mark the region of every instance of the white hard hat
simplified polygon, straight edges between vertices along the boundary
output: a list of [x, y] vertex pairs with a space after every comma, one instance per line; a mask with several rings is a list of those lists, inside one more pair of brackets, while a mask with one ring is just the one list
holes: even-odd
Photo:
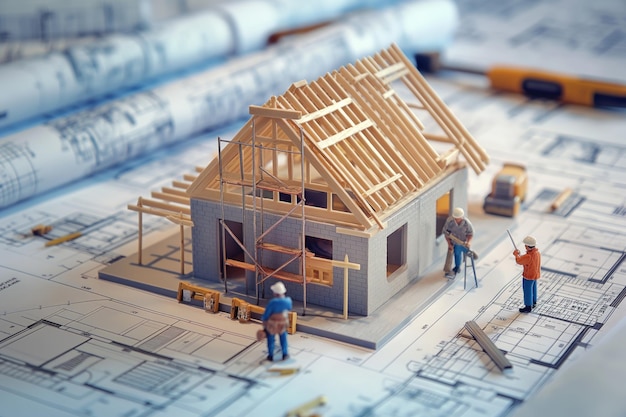
[[532, 236], [527, 236], [523, 239], [523, 243], [527, 246], [533, 247], [536, 246], [536, 239]]
[[274, 294], [277, 294], [282, 295], [286, 293], [286, 288], [285, 286], [281, 281], [277, 282], [270, 287]]
[[453, 218], [463, 218], [464, 216], [464, 211], [462, 208], [458, 207], [457, 207], [455, 208], [454, 209], [452, 215]]

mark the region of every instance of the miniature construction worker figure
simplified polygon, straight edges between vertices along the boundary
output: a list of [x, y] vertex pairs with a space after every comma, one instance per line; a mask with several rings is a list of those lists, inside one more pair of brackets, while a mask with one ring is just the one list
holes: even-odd
[[523, 266], [523, 270], [522, 275], [523, 279], [522, 283], [524, 302], [525, 306], [518, 310], [522, 313], [529, 313], [536, 306], [537, 298], [537, 281], [540, 277], [541, 261], [541, 257], [540, 253], [536, 247], [536, 239], [531, 236], [526, 236], [523, 241], [526, 249], [526, 254], [521, 255], [519, 250], [515, 249], [513, 253], [515, 257], [516, 263]]
[[285, 296], [286, 290], [285, 285], [281, 282], [277, 282], [270, 287], [274, 295], [274, 297], [267, 305], [261, 319], [262, 319], [265, 336], [267, 340], [268, 355], [266, 360], [273, 361], [273, 357], [275, 345], [275, 335], [278, 334], [282, 351], [282, 360], [286, 360], [289, 358], [288, 351], [287, 335], [288, 321], [288, 314], [292, 307], [292, 298]]
[[[463, 254], [468, 252], [473, 235], [473, 227], [471, 223], [465, 216], [464, 210], [458, 207], [453, 210], [452, 216], [448, 217], [443, 227], [443, 232], [446, 238], [448, 245], [448, 252], [444, 269], [445, 276], [452, 280], [460, 270]], [[451, 262], [452, 254], [454, 257], [454, 269], [451, 269]]]

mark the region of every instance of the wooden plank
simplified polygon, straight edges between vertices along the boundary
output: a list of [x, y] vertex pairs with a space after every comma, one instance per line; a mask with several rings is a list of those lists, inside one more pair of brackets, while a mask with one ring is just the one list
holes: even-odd
[[509, 360], [505, 356], [503, 352], [496, 346], [478, 324], [474, 321], [467, 321], [465, 327], [470, 334], [478, 343], [483, 349], [487, 355], [491, 358], [501, 371], [504, 371], [513, 367]]
[[308, 84], [306, 80], [300, 80], [291, 84], [291, 85], [288, 90], [291, 91], [302, 87]]
[[[274, 278], [286, 281], [300, 283], [300, 284], [304, 283], [304, 279], [302, 275], [288, 272], [284, 271], [276, 271], [275, 269], [263, 266], [261, 266], [266, 275], [270, 275]], [[256, 271], [256, 265], [232, 259], [226, 259], [226, 265], [240, 268], [246, 270], [254, 272]]]
[[[438, 167], [436, 163], [437, 153], [428, 143], [422, 135], [420, 130], [412, 122], [414, 118], [408, 119], [410, 112], [400, 112], [399, 107], [397, 102], [391, 103], [377, 99], [375, 91], [365, 90], [368, 98], [376, 102], [376, 104], [385, 110], [379, 110], [379, 114], [388, 119], [390, 128], [396, 132], [394, 135], [390, 135], [391, 140], [395, 138], [398, 149], [409, 148], [407, 151], [402, 152], [403, 155], [419, 159], [418, 166], [424, 170], [426, 174], [425, 179], [430, 179], [437, 173]], [[362, 66], [363, 70], [375, 71], [377, 67], [374, 62], [365, 59], [356, 63], [358, 68]], [[397, 140], [402, 137], [415, 139], [413, 140]]]
[[455, 148], [452, 148], [440, 156], [440, 160], [442, 167], [445, 167], [454, 163], [457, 161], [459, 153], [460, 153], [459, 149]]
[[[326, 150], [324, 153], [330, 157], [335, 158], [344, 171], [348, 170], [351, 177], [358, 182], [352, 184], [352, 189], [361, 194], [379, 181], [380, 176], [373, 175], [377, 169], [381, 162], [375, 162], [371, 159], [371, 155], [358, 155], [359, 150], [363, 150], [356, 138], [363, 139], [361, 130], [348, 142], [343, 143], [332, 150]], [[351, 105], [340, 109], [333, 113], [328, 115], [325, 120], [345, 131], [350, 129], [356, 125], [368, 120], [361, 112], [361, 118], [355, 112], [351, 111], [355, 106]], [[329, 101], [333, 101], [342, 96], [347, 96], [347, 93], [340, 88], [339, 84], [332, 84], [328, 82], [324, 84], [324, 88], [319, 88], [318, 85], [333, 78], [327, 75], [311, 85], [316, 96]], [[377, 196], [373, 196], [369, 203], [375, 210], [380, 211], [386, 206], [386, 200]], [[356, 187], [357, 183], [361, 190]]]
[[[370, 139], [372, 134], [375, 134], [376, 128], [374, 124], [374, 128], [366, 131], [362, 131], [348, 144], [340, 149], [345, 152], [345, 157], [341, 163], [346, 164], [350, 167], [354, 164], [360, 169], [360, 174], [352, 174], [361, 189], [361, 192], [353, 185], [354, 189], [361, 193], [366, 199], [375, 211], [381, 211], [389, 205], [389, 201], [397, 199], [392, 194], [388, 194], [391, 190], [383, 189], [383, 194], [366, 195], [366, 190], [370, 189], [398, 171], [390, 170], [388, 161], [383, 158], [373, 145]], [[340, 75], [336, 73], [334, 77], [326, 77], [319, 81], [325, 83], [325, 91], [342, 91], [342, 94], [349, 94], [342, 90], [341, 84], [337, 83], [336, 78]], [[349, 115], [345, 115], [351, 120], [369, 120], [365, 114], [360, 109], [356, 102], [354, 106], [347, 107], [343, 110], [353, 112]]]
[[[395, 190], [382, 188], [380, 194], [368, 194], [367, 191], [395, 173], [382, 155], [378, 151], [375, 139], [378, 131], [377, 127], [374, 123], [371, 129], [364, 130], [353, 136], [350, 141], [340, 148], [345, 154], [349, 164], [353, 164], [360, 171], [359, 178], [363, 179], [362, 183], [363, 195], [376, 211], [381, 211], [388, 207], [390, 201], [395, 201], [397, 196], [403, 192], [399, 189]], [[356, 101], [355, 104], [340, 110], [338, 116], [343, 116], [348, 120], [370, 120], [360, 109]], [[322, 80], [328, 87], [323, 88], [331, 94], [341, 89], [340, 84], [334, 82], [334, 78], [327, 77]], [[341, 94], [347, 94], [344, 90]], [[394, 197], [394, 191], [397, 193]]]
[[456, 142], [452, 139], [446, 136], [434, 134], [426, 133], [425, 132], [424, 137], [431, 141], [447, 143], [451, 144], [455, 144]]
[[177, 295], [177, 300], [179, 303], [183, 301], [183, 291], [186, 290], [191, 291], [193, 299], [197, 300], [201, 300], [205, 302], [205, 309], [214, 313], [217, 313], [219, 310], [219, 304], [220, 292], [218, 291], [208, 289], [183, 281], [179, 283]]
[[[293, 146], [293, 143], [290, 141], [282, 139], [278, 139], [274, 137], [269, 137], [257, 134], [256, 135], [256, 141], [259, 142], [275, 145], [279, 146], [277, 145]], [[281, 149], [282, 153], [286, 151]]]
[[426, 110], [426, 106], [425, 108], [422, 104], [410, 102], [406, 102], [406, 103], [408, 107], [420, 110]]
[[289, 109], [283, 109], [266, 107], [254, 105], [249, 105], [249, 112], [251, 115], [264, 117], [268, 118], [291, 119], [299, 119], [302, 115], [302, 113], [298, 111]]
[[[376, 92], [367, 90], [367, 97], [373, 99], [380, 108], [379, 112], [387, 121], [387, 125], [394, 133], [389, 137], [402, 155], [412, 159], [416, 159], [411, 165], [419, 167], [418, 169], [423, 170], [422, 179], [426, 181], [433, 177], [436, 173], [438, 168], [435, 162], [435, 160], [438, 155], [429, 145], [417, 127], [422, 125], [415, 125], [413, 116], [409, 119], [410, 112], [399, 112], [397, 99], [391, 103], [386, 101], [376, 100]], [[372, 71], [376, 70], [376, 66], [369, 61], [365, 60], [357, 63]]]
[[391, 89], [390, 89], [387, 91], [382, 95], [383, 99], [387, 100], [388, 99], [396, 95], [396, 94], [395, 90]]
[[[300, 108], [304, 113], [308, 113], [309, 109], [304, 107], [303, 103], [291, 92], [289, 91], [282, 96], [286, 100], [293, 106], [296, 108]], [[322, 139], [318, 136], [318, 132], [324, 134], [318, 129], [316, 130], [316, 123], [310, 123], [305, 127], [307, 128], [303, 127], [311, 137], [318, 141]], [[298, 137], [296, 141], [292, 138], [295, 146], [300, 146], [300, 138]]]
[[[414, 129], [412, 124], [408, 123], [408, 126], [414, 134], [418, 134], [420, 138], [423, 130], [425, 128], [423, 124], [404, 101], [394, 96], [393, 98], [394, 104], [398, 109], [398, 114], [400, 114], [404, 117], [408, 117], [418, 129]], [[365, 58], [360, 62], [371, 70], [374, 71], [382, 66], [389, 65], [390, 60], [386, 60], [378, 53], [371, 57]], [[429, 146], [425, 140], [421, 146], [425, 148], [420, 152], [425, 152], [433, 160], [437, 158], [437, 152]], [[410, 75], [410, 70], [405, 70], [402, 75]]]
[[369, 195], [374, 193], [385, 187], [391, 183], [396, 181], [402, 177], [402, 174], [398, 173], [397, 174], [378, 184], [374, 187], [369, 190], [366, 191], [365, 195]]
[[338, 102], [318, 110], [302, 116], [300, 120], [297, 121], [300, 123], [306, 123], [310, 121], [318, 118], [323, 117], [331, 113], [352, 103], [353, 100], [350, 98], [344, 98]]
[[365, 120], [334, 135], [329, 137], [321, 142], [315, 143], [318, 149], [322, 150], [356, 134], [357, 133], [370, 127], [373, 126], [372, 120], [367, 119]]
[[184, 190], [188, 190], [189, 186], [190, 188], [191, 183], [178, 180], [174, 180], [172, 183], [173, 186], [180, 189]]
[[[460, 148], [461, 152], [477, 174], [481, 172], [486, 168], [489, 158], [486, 153], [467, 130], [453, 114], [419, 72], [412, 65], [410, 77], [404, 77], [417, 90], [422, 90], [428, 98], [429, 104], [437, 110], [433, 116], [437, 116], [441, 122], [441, 126], [447, 134], [459, 142], [462, 137], [467, 141], [467, 145]], [[381, 53], [393, 57], [397, 60], [405, 62], [405, 66], [410, 63], [397, 45], [393, 45], [387, 50]]]
[[179, 196], [156, 191], [151, 192], [151, 197], [154, 198], [159, 199], [178, 204], [189, 206], [190, 202], [190, 198], [185, 196]]
[[[255, 314], [259, 317], [263, 315], [265, 308], [247, 302], [236, 297], [231, 299], [231, 308], [230, 315], [231, 319], [239, 319], [240, 322], [248, 322], [251, 318], [249, 313]], [[288, 311], [288, 319], [287, 334], [293, 334], [296, 332], [297, 322], [297, 313], [294, 311]], [[246, 314], [241, 315], [241, 310], [245, 310]]]
[[[389, 120], [380, 119], [386, 110], [375, 103], [364, 102], [359, 104], [362, 110], [367, 113], [368, 117], [374, 120], [377, 126], [384, 134], [385, 138], [380, 137], [377, 143], [384, 148], [389, 157], [385, 160], [389, 162], [393, 161], [402, 167], [395, 172], [401, 171], [405, 176], [405, 178], [410, 178], [415, 184], [422, 183], [430, 178], [431, 174], [422, 168], [422, 164], [417, 155], [409, 149], [405, 149], [406, 145], [390, 139], [393, 137], [400, 137], [404, 139], [405, 135], [400, 132], [397, 126], [393, 125]], [[356, 95], [355, 86], [351, 85], [348, 79], [353, 76], [350, 72], [342, 70], [341, 77], [335, 77], [336, 82], [341, 84], [353, 94]], [[418, 175], [414, 175], [413, 171], [417, 171]], [[406, 161], [413, 162], [409, 165]], [[388, 146], [391, 144], [395, 146]]]
[[[272, 243], [263, 242], [263, 243], [258, 244], [258, 247], [263, 249], [281, 253], [292, 255], [297, 255], [302, 253], [302, 249], [288, 247]], [[314, 253], [307, 249], [305, 249], [305, 257], [313, 257]]]
[[[170, 215], [172, 215], [173, 212], [167, 210], [163, 210], [147, 207], [140, 206], [129, 204], [126, 208], [132, 211], [144, 213], [154, 215], [161, 217], [166, 217]], [[190, 220], [190, 216], [188, 219]]]
[[372, 73], [380, 79], [384, 79], [388, 77], [390, 78], [390, 82], [386, 82], [387, 84], [399, 78], [404, 75], [396, 76], [398, 74], [405, 74], [408, 72], [404, 64], [400, 62], [397, 62]]
[[190, 214], [190, 206], [183, 206], [175, 205], [163, 202], [150, 199], [142, 198], [142, 204], [148, 207], [157, 208], [169, 211], [171, 215], [171, 213], [177, 213]]
[[383, 83], [388, 84], [390, 84], [408, 74], [409, 74], [409, 70], [403, 65], [402, 66], [402, 70], [389, 74], [386, 76], [379, 77]]
[[[309, 161], [315, 168], [320, 173], [324, 176], [329, 186], [335, 194], [337, 194], [360, 224], [365, 228], [369, 228], [371, 225], [369, 218], [365, 215], [361, 207], [354, 202], [352, 197], [347, 192], [343, 185], [337, 182], [337, 179], [342, 177], [340, 176], [336, 177], [328, 173], [328, 166], [320, 160], [318, 156], [313, 152], [309, 151], [307, 153]], [[336, 212], [329, 212], [329, 220], [335, 218], [335, 216], [341, 214]]]
[[162, 190], [162, 192], [188, 198], [186, 193], [184, 190], [177, 188], [167, 187], [163, 187]]
[[[219, 178], [219, 163], [218, 158], [214, 158], [209, 164], [188, 187], [188, 193], [192, 196], [200, 196], [207, 185]], [[228, 146], [234, 141], [237, 142], [245, 142], [245, 138], [249, 138], [251, 134], [251, 129], [254, 118], [250, 118], [242, 127], [233, 138], [227, 146], [221, 151], [222, 159], [227, 161], [238, 156], [238, 151], [237, 147]]]
[[177, 225], [184, 226], [193, 227], [194, 225], [193, 221], [187, 219], [182, 216], [177, 214], [178, 215], [170, 215], [166, 216], [166, 219]]
[[[347, 158], [340, 161], [336, 160], [336, 156], [341, 156], [341, 154], [326, 154], [324, 158], [319, 160], [328, 166], [325, 171], [331, 176], [339, 178], [346, 178], [346, 176], [352, 178], [355, 173], [352, 166]], [[319, 142], [330, 133], [339, 132], [343, 127], [340, 125], [338, 129], [337, 126], [330, 123], [327, 117], [316, 119], [303, 126], [308, 135], [312, 138], [314, 142]], [[315, 91], [311, 91], [310, 86], [294, 91], [297, 97], [292, 93], [287, 94], [291, 101], [296, 102], [307, 111], [311, 111], [320, 108], [324, 108], [325, 104], [317, 95]], [[354, 190], [354, 181], [346, 181], [352, 184]], [[329, 158], [333, 159], [332, 164]], [[320, 157], [325, 154], [319, 154]]]
[[270, 191], [279, 192], [292, 195], [301, 195], [303, 191], [300, 186], [292, 186], [286, 185], [272, 180], [264, 179], [256, 183], [257, 188]]

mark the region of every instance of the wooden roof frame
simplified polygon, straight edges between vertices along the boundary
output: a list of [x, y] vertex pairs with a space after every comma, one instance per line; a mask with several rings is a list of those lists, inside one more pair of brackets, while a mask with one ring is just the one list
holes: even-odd
[[[281, 96], [272, 98], [262, 106], [250, 106], [251, 118], [221, 152], [223, 175], [234, 177], [250, 176], [252, 164], [271, 166], [271, 175], [287, 183], [296, 183], [292, 166], [298, 157], [291, 156], [303, 139], [306, 173], [316, 171], [322, 180], [305, 177], [307, 186], [322, 188], [337, 195], [349, 210], [356, 223], [367, 229], [376, 224], [382, 228], [384, 217], [404, 201], [407, 195], [421, 190], [458, 163], [459, 154], [477, 174], [484, 170], [490, 158], [397, 46], [392, 44], [388, 49], [341, 68], [310, 83], [303, 81], [295, 83]], [[198, 176], [186, 191], [190, 197], [215, 201], [220, 200], [220, 162], [215, 158]], [[424, 124], [415, 114], [416, 110], [427, 114], [439, 129], [438, 133], [426, 132]], [[391, 85], [401, 81], [413, 96], [410, 103], [401, 99]], [[448, 149], [439, 154], [432, 145], [431, 141], [450, 145]], [[287, 154], [286, 168], [280, 171], [279, 154]], [[252, 152], [253, 135], [256, 146], [264, 151]], [[264, 174], [256, 170], [257, 182]]]

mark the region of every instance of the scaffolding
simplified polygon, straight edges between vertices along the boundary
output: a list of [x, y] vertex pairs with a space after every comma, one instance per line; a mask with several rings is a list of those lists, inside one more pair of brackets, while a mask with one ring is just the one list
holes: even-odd
[[[255, 273], [255, 294], [258, 305], [265, 280], [272, 278], [301, 284], [303, 289], [303, 315], [306, 311], [307, 288], [306, 271], [306, 258], [313, 255], [306, 250], [305, 239], [305, 191], [304, 132], [299, 126], [299, 147], [278, 136], [277, 119], [298, 119], [301, 112], [251, 106], [251, 141], [245, 143], [240, 141], [218, 138], [218, 156], [221, 217], [220, 221], [221, 235], [222, 272], [225, 291], [228, 292], [228, 284], [227, 265]], [[240, 240], [226, 222], [226, 204], [225, 194], [235, 187], [241, 191], [241, 222], [245, 230], [250, 230], [247, 226], [251, 221], [254, 234], [254, 246], [250, 248]], [[299, 219], [300, 233], [298, 247], [289, 247], [276, 243], [281, 240], [272, 238], [280, 224], [289, 219]], [[267, 223], [265, 199], [279, 199], [283, 201], [288, 198], [292, 203], [292, 207], [286, 212], [276, 215], [280, 218], [271, 224]], [[232, 146], [236, 148], [239, 169], [238, 178], [225, 174], [223, 146]], [[289, 166], [287, 170], [292, 178], [293, 171], [292, 162], [299, 160], [300, 178], [299, 184], [292, 180], [280, 179], [278, 172], [280, 155], [286, 156]], [[228, 234], [245, 254], [246, 259], [242, 261], [229, 258], [226, 249], [226, 234]], [[265, 264], [264, 257], [268, 251], [285, 255], [286, 259], [279, 267], [271, 267]], [[264, 126], [264, 133], [271, 130], [271, 136], [257, 135], [258, 125]], [[288, 266], [297, 264], [298, 273], [287, 272]], [[269, 154], [272, 160], [265, 160]], [[292, 215], [300, 210], [299, 215]]]

